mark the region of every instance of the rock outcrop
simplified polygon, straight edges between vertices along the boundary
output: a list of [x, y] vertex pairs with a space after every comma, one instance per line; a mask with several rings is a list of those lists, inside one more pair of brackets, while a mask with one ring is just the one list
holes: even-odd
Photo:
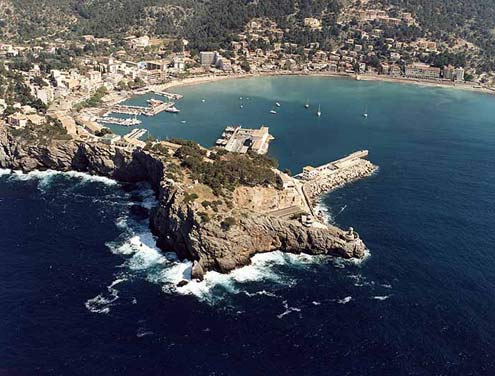
[[200, 216], [192, 203], [185, 199], [188, 187], [165, 177], [166, 169], [162, 161], [154, 155], [142, 150], [129, 151], [100, 143], [77, 140], [61, 141], [54, 141], [44, 145], [29, 143], [18, 137], [14, 137], [5, 126], [0, 123], [0, 167], [24, 171], [52, 169], [62, 171], [73, 170], [106, 176], [124, 182], [148, 181], [157, 194], [159, 205], [151, 211], [150, 226], [157, 238], [157, 245], [167, 251], [174, 250], [180, 258], [194, 261], [193, 278], [202, 279], [205, 272], [211, 270], [226, 272], [250, 263], [251, 258], [255, 253], [277, 250], [296, 253], [303, 252], [310, 254], [332, 254], [347, 258], [355, 257], [360, 258], [364, 256], [365, 246], [358, 236], [349, 238], [348, 234], [340, 229], [332, 226], [308, 227], [295, 220], [280, 218], [260, 213], [246, 212], [236, 217], [235, 222], [226, 226], [221, 213], [207, 221]]

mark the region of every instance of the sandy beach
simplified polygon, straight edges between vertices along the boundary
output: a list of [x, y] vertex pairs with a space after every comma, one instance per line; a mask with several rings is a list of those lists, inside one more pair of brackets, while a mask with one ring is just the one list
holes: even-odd
[[489, 89], [468, 84], [450, 82], [446, 81], [430, 81], [414, 79], [410, 79], [401, 77], [393, 77], [381, 75], [359, 75], [348, 73], [314, 72], [300, 72], [280, 71], [278, 72], [265, 72], [238, 74], [220, 75], [213, 74], [188, 78], [177, 80], [173, 80], [164, 84], [150, 86], [149, 89], [154, 90], [164, 91], [168, 89], [224, 80], [231, 79], [241, 79], [259, 77], [284, 76], [297, 76], [320, 77], [342, 78], [353, 79], [364, 81], [378, 81], [434, 87], [464, 90], [494, 95], [495, 91]]

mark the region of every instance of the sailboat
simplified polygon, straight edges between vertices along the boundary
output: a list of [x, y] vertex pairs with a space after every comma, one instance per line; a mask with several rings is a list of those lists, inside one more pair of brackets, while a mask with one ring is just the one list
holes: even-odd
[[366, 118], [368, 117], [367, 108], [366, 106], [365, 109], [365, 110], [363, 114], [363, 117]]
[[319, 104], [318, 109], [317, 113], [316, 113], [319, 118], [321, 115], [321, 109]]
[[304, 106], [304, 108], [308, 109], [309, 107], [309, 102], [307, 99], [306, 102]]

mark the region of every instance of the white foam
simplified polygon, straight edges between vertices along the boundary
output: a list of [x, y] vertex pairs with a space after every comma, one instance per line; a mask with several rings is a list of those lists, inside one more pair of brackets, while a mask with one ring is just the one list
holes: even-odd
[[340, 304], [345, 304], [349, 303], [352, 299], [352, 296], [348, 296], [342, 299], [337, 300], [337, 303]]
[[392, 295], [391, 293], [390, 295], [380, 296], [373, 296], [371, 299], [382, 301], [383, 301], [391, 297]]
[[9, 179], [19, 181], [38, 180], [39, 184], [38, 187], [42, 190], [46, 189], [50, 184], [55, 176], [65, 176], [79, 180], [79, 184], [94, 183], [98, 183], [113, 186], [119, 184], [114, 180], [106, 177], [96, 176], [85, 173], [73, 171], [65, 172], [50, 170], [41, 171], [37, 170], [34, 170], [27, 173], [17, 170], [10, 173]]
[[293, 312], [301, 312], [301, 309], [296, 307], [290, 307], [287, 301], [285, 301], [287, 300], [283, 301], [283, 307], [286, 309], [281, 314], [277, 315], [277, 318], [281, 319], [289, 314]]
[[314, 211], [321, 216], [325, 223], [334, 223], [334, 219], [328, 207], [324, 204], [322, 200], [321, 200], [319, 201], [318, 201], [314, 208]]
[[277, 298], [281, 296], [277, 295], [276, 294], [265, 290], [261, 290], [254, 293], [246, 292], [248, 291], [243, 291], [244, 294], [250, 297], [261, 296], [266, 296], [273, 297]]
[[365, 277], [360, 274], [352, 274], [347, 277], [354, 280], [354, 286], [359, 287], [367, 286], [371, 286], [375, 285], [375, 282], [373, 281], [368, 281]]
[[[213, 271], [207, 272], [203, 281], [199, 282], [191, 279], [192, 262], [188, 261], [179, 261], [174, 253], [165, 253], [156, 247], [156, 240], [149, 230], [147, 222], [137, 223], [130, 217], [125, 216], [117, 218], [117, 225], [125, 231], [118, 240], [107, 244], [113, 253], [125, 256], [126, 260], [122, 266], [141, 275], [150, 282], [160, 285], [164, 292], [195, 296], [201, 300], [212, 303], [222, 300], [226, 294], [230, 295], [242, 293], [250, 297], [262, 295], [272, 297], [280, 297], [264, 288], [254, 292], [248, 283], [266, 281], [272, 283], [288, 285], [295, 283], [293, 279], [289, 278], [280, 271], [280, 266], [289, 266], [299, 268], [304, 268], [328, 258], [328, 256], [313, 256], [305, 254], [293, 254], [277, 251], [257, 254], [252, 257], [250, 265], [234, 270], [228, 274], [224, 274]], [[142, 197], [149, 197], [149, 202], [155, 204], [154, 194], [149, 190], [142, 190]], [[183, 281], [188, 282], [183, 287], [176, 286]]]
[[12, 171], [8, 169], [4, 169], [0, 168], [0, 177], [3, 176], [9, 175], [13, 172]]
[[145, 208], [149, 210], [158, 205], [158, 202], [155, 196], [155, 192], [146, 184], [145, 183], [141, 183], [139, 184], [140, 188], [138, 193], [139, 195], [141, 200], [140, 205]]
[[113, 303], [119, 299], [119, 291], [114, 287], [117, 285], [128, 280], [125, 278], [121, 277], [116, 279], [107, 287], [107, 291], [98, 295], [92, 299], [88, 299], [85, 304], [86, 308], [93, 313], [108, 314]]
[[74, 171], [70, 171], [68, 172], [63, 172], [64, 175], [80, 179], [82, 183], [93, 183], [91, 182], [106, 184], [104, 185], [113, 186], [119, 184], [116, 180], [106, 177], [94, 175], [91, 175], [86, 173]]
[[364, 262], [365, 262], [371, 257], [371, 253], [369, 249], [365, 249], [363, 258], [360, 259], [356, 258], [346, 259], [339, 257], [335, 257], [332, 259], [334, 267], [342, 269], [349, 265], [362, 266]]

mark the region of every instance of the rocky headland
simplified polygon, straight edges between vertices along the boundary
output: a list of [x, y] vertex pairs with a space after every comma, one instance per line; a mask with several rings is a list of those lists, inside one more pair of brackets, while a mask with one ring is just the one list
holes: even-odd
[[[325, 224], [316, 218], [308, 224], [301, 221], [301, 214], [312, 214], [312, 207], [320, 194], [343, 184], [371, 174], [376, 168], [370, 162], [359, 158], [354, 161], [351, 167], [336, 171], [333, 178], [307, 182], [289, 177], [272, 167], [268, 168], [264, 160], [246, 156], [240, 157], [211, 152], [188, 143], [175, 146], [169, 143], [159, 143], [132, 150], [102, 143], [95, 138], [83, 140], [56, 134], [46, 138], [27, 130], [12, 129], [0, 121], [0, 167], [15, 170], [29, 171], [51, 169], [61, 171], [76, 171], [105, 176], [124, 182], [148, 182], [156, 193], [158, 204], [150, 213], [150, 226], [157, 239], [158, 246], [166, 251], [174, 250], [180, 258], [194, 261], [192, 278], [202, 279], [205, 271], [214, 270], [225, 273], [250, 263], [251, 257], [257, 253], [277, 250], [296, 253], [329, 254], [347, 258], [363, 258], [366, 246], [356, 233]], [[231, 170], [239, 169], [239, 176], [253, 176], [256, 184], [229, 176], [227, 180], [229, 189], [220, 186], [210, 177], [223, 170], [212, 170], [216, 163]]]

